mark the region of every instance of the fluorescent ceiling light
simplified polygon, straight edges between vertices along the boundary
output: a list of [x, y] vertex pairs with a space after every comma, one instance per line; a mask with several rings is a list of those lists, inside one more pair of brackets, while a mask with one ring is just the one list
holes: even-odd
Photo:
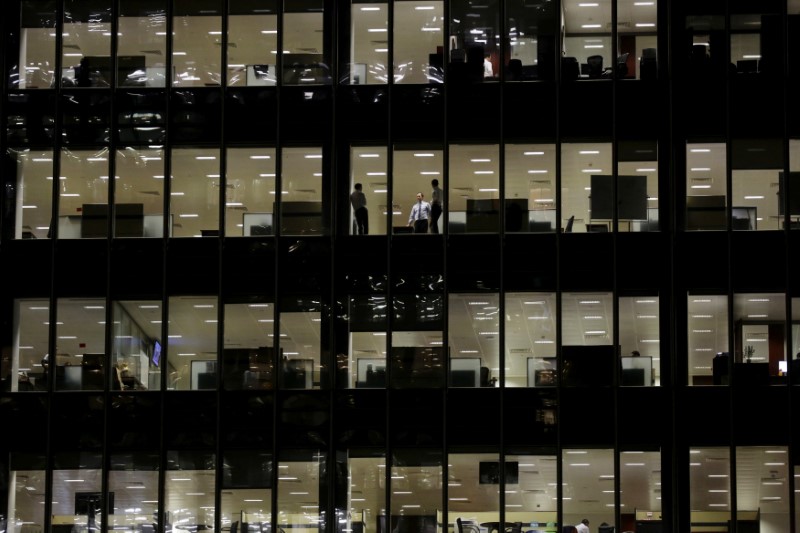
[[600, 24], [583, 24], [581, 27], [585, 29], [593, 29], [600, 28], [603, 26]]

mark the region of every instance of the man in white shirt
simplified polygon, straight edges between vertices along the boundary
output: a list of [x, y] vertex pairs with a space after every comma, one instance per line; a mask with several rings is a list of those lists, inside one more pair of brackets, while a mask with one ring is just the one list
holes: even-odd
[[576, 529], [578, 533], [590, 533], [589, 524], [589, 520], [584, 518], [581, 522], [581, 523], [576, 526]]
[[409, 227], [413, 225], [414, 233], [427, 233], [431, 208], [430, 204], [423, 199], [424, 197], [423, 193], [418, 192], [416, 196], [417, 202], [412, 207], [408, 222]]

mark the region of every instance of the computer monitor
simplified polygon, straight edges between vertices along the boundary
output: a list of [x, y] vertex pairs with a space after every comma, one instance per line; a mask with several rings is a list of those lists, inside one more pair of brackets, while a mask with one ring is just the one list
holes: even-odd
[[[647, 176], [631, 176], [619, 175], [616, 182], [617, 218], [623, 220], [647, 220]], [[614, 176], [593, 174], [591, 178], [591, 187], [590, 206], [592, 219], [612, 219], [614, 214]]]

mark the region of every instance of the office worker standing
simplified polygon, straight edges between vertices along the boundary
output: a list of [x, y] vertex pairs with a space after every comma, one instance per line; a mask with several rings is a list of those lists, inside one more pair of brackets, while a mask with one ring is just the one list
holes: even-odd
[[367, 203], [365, 195], [362, 191], [362, 184], [357, 182], [354, 186], [354, 190], [350, 196], [350, 200], [354, 213], [358, 235], [368, 235], [368, 211], [366, 205]]
[[424, 201], [424, 196], [420, 191], [416, 196], [417, 202], [412, 207], [408, 222], [408, 227], [413, 225], [414, 233], [427, 233], [428, 225], [431, 212], [431, 206], [428, 202]]
[[585, 518], [581, 521], [581, 523], [576, 526], [576, 529], [578, 533], [590, 533], [589, 524], [589, 520]]
[[438, 221], [443, 211], [442, 204], [442, 191], [439, 187], [439, 182], [437, 179], [433, 179], [431, 183], [432, 188], [431, 203], [431, 214], [430, 229], [432, 234], [439, 234]]

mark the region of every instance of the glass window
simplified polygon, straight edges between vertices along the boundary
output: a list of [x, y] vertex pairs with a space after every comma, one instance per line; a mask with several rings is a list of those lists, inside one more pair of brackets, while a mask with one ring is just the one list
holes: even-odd
[[[488, 524], [492, 521], [499, 523], [500, 502], [499, 497], [501, 488], [499, 456], [495, 453], [449, 453], [448, 458], [448, 520], [452, 526], [453, 533], [478, 533], [483, 528], [492, 528]], [[505, 477], [506, 495], [518, 492], [519, 478], [518, 463], [507, 463]], [[507, 516], [506, 522], [513, 521]]]
[[609, 386], [613, 384], [618, 355], [614, 346], [612, 325], [613, 317], [613, 299], [611, 293], [562, 293], [561, 323], [562, 327], [562, 378], [565, 386]]
[[[553, 455], [534, 454], [535, 453], [508, 453], [505, 458], [507, 466], [516, 464], [518, 475], [518, 487], [508, 481], [509, 473], [506, 473], [506, 501], [505, 505], [507, 522], [522, 522], [525, 526], [529, 525], [534, 528], [542, 529], [554, 527], [558, 531], [557, 514], [557, 457]], [[513, 465], [511, 471], [513, 480]]]
[[[615, 525], [614, 460], [614, 451], [609, 449], [562, 449], [563, 520], [566, 525], [578, 525], [584, 520], [589, 520], [589, 527], [593, 530], [603, 523]], [[586, 479], [590, 475], [595, 482], [587, 484]]]
[[263, 86], [276, 84], [276, 67], [278, 44], [278, 28], [277, 2], [273, 1], [260, 2], [256, 4], [245, 0], [234, 0], [229, 3], [227, 68], [229, 86]]
[[689, 75], [693, 77], [699, 76], [704, 77], [711, 75], [724, 76], [724, 68], [728, 62], [726, 44], [725, 19], [723, 15], [700, 14], [687, 16], [686, 21], [686, 30], [690, 37], [689, 44]]
[[736, 471], [737, 515], [740, 522], [756, 522], [761, 530], [790, 531], [790, 516], [788, 448], [779, 446], [736, 447]]
[[729, 383], [729, 369], [731, 364], [728, 346], [728, 300], [726, 296], [688, 294], [688, 370], [689, 385], [725, 385]]
[[384, 2], [358, 3], [353, 2], [351, 9], [351, 45], [349, 61], [349, 77], [341, 79], [342, 83], [347, 83], [355, 85], [366, 84], [388, 84], [388, 4]]
[[620, 141], [618, 145], [618, 173], [616, 185], [618, 231], [659, 231], [658, 191], [659, 184], [658, 177], [658, 164], [657, 143], [645, 141]]
[[125, 237], [155, 237], [159, 238], [163, 236], [164, 208], [163, 194], [164, 190], [164, 151], [159, 148], [138, 148], [128, 147], [123, 150], [116, 150], [116, 176], [114, 196], [115, 211], [114, 226], [114, 236], [118, 238]]
[[227, 390], [269, 390], [274, 388], [274, 303], [258, 302], [256, 303], [226, 303], [224, 310], [225, 314], [224, 327], [224, 344], [222, 357], [223, 387]]
[[451, 2], [450, 11], [449, 58], [450, 64], [449, 69], [454, 81], [497, 81], [500, 77], [500, 66], [503, 62], [500, 40], [500, 1], [490, 0], [474, 6], [472, 1], [459, 0]]
[[219, 149], [210, 148], [181, 148], [172, 150], [172, 167], [170, 201], [170, 221], [172, 237], [185, 237], [219, 236], [219, 204], [221, 183], [220, 174]]
[[188, 87], [217, 86], [221, 84], [222, 9], [219, 1], [197, 3], [190, 0], [173, 0], [173, 86]]
[[794, 354], [790, 356], [789, 371], [791, 384], [800, 385], [800, 298], [792, 298], [791, 303], [792, 306], [791, 311], [791, 339], [790, 354]]
[[49, 334], [49, 301], [45, 299], [19, 299], [14, 301], [14, 325], [10, 358], [3, 357], [0, 361], [2, 365], [1, 376], [8, 376], [8, 381], [2, 389], [14, 392], [25, 392], [37, 390], [47, 390], [47, 365]]
[[[385, 235], [388, 210], [387, 151], [386, 147], [351, 147], [351, 191], [350, 195], [351, 213], [351, 233], [361, 235], [371, 234]], [[360, 190], [363, 196], [356, 194]]]
[[68, 149], [61, 149], [61, 175], [59, 181], [59, 205], [58, 238], [106, 238], [108, 234], [108, 190], [109, 166], [107, 149], [72, 151]]
[[113, 335], [111, 381], [111, 390], [159, 390], [162, 362], [162, 350], [163, 342], [161, 336], [162, 313], [161, 302], [156, 300], [144, 301], [115, 301], [112, 308], [113, 318]]
[[107, 0], [65, 0], [62, 49], [62, 63], [61, 82], [63, 87], [109, 87], [111, 82], [111, 3]]
[[657, 70], [657, 0], [644, 1], [638, 0], [617, 0], [617, 58], [616, 65], [618, 78], [655, 79]]
[[386, 515], [385, 456], [366, 456], [365, 452], [360, 453], [348, 450], [348, 477], [347, 506], [344, 513], [346, 516], [339, 517], [341, 529], [337, 530], [346, 533], [348, 529], [354, 531], [359, 530], [368, 531], [377, 524]]
[[393, 32], [394, 58], [394, 82], [405, 84], [443, 83], [443, 64], [444, 4], [442, 0], [423, 1], [417, 0], [403, 0], [394, 3], [394, 28]]
[[505, 174], [505, 232], [554, 232], [558, 226], [556, 218], [555, 144], [531, 144], [529, 145], [506, 145]]
[[275, 148], [228, 148], [227, 153], [226, 192], [225, 204], [226, 236], [261, 236], [274, 234], [274, 224], [273, 219], [275, 199]]
[[130, 530], [143, 529], [147, 526], [156, 527], [156, 519], [158, 515], [158, 486], [159, 474], [158, 467], [158, 453], [136, 453], [134, 454], [113, 454], [110, 458], [110, 470], [108, 474], [108, 486], [109, 494], [114, 494], [113, 507], [108, 513], [109, 528]]
[[15, 183], [10, 187], [14, 192], [8, 200], [13, 201], [13, 205], [7, 206], [14, 211], [6, 215], [8, 221], [13, 215], [13, 239], [45, 239], [51, 236], [50, 220], [52, 216], [53, 162], [53, 156], [51, 151], [32, 151], [28, 149], [15, 150], [10, 148], [7, 153], [10, 160], [16, 167]]
[[756, 384], [781, 383], [779, 376], [784, 375], [788, 367], [786, 348], [785, 296], [780, 294], [747, 293], [749, 294], [735, 294], [733, 299], [734, 307], [734, 373], [737, 384]]
[[326, 454], [324, 452], [296, 451], [292, 456], [280, 461], [278, 467], [278, 495], [277, 524], [279, 529], [302, 528], [317, 530], [325, 527], [325, 516], [320, 506], [325, 504], [321, 502], [320, 493], [323, 486], [328, 482], [325, 469]]
[[450, 365], [449, 387], [489, 387], [494, 386], [500, 374], [499, 337], [500, 318], [499, 311], [499, 294], [449, 294], [448, 316]]
[[732, 230], [775, 230], [783, 228], [783, 210], [780, 204], [781, 195], [775, 193], [775, 187], [780, 191], [779, 184], [782, 179], [783, 169], [782, 142], [774, 140], [734, 140], [732, 145], [733, 149], [732, 174]]
[[363, 388], [386, 388], [387, 316], [387, 301], [385, 295], [375, 294], [373, 295], [354, 295], [349, 297], [350, 307], [349, 317], [350, 339], [349, 357], [347, 363], [348, 387]]
[[621, 376], [621, 385], [628, 385], [652, 386], [660, 384], [660, 339], [659, 300], [658, 296], [641, 296], [639, 297], [620, 297], [618, 302], [619, 308], [619, 337], [620, 353], [622, 357]]
[[273, 466], [271, 454], [247, 450], [227, 451], [224, 457], [221, 497], [221, 517], [222, 527], [228, 528], [232, 531], [246, 532], [253, 531], [270, 531], [271, 523], [272, 479]]
[[506, 81], [520, 81], [540, 79], [545, 80], [553, 79], [555, 72], [556, 31], [559, 12], [554, 4], [545, 0], [538, 0], [534, 2], [527, 0], [506, 0], [507, 32], [508, 32], [506, 74]]
[[505, 387], [540, 387], [555, 386], [557, 382], [556, 338], [556, 293], [506, 293], [505, 308], [506, 321], [505, 326]]
[[779, 206], [781, 213], [787, 212], [785, 203], [788, 201], [789, 228], [793, 230], [800, 229], [800, 139], [789, 139], [790, 173], [788, 183], [784, 179], [780, 179], [779, 192], [786, 190], [789, 197], [785, 199], [781, 198], [781, 206]]
[[286, 389], [319, 389], [321, 385], [321, 376], [323, 369], [321, 358], [322, 350], [321, 336], [322, 308], [319, 298], [299, 297], [285, 297], [282, 302], [282, 306], [279, 318], [280, 322], [280, 338], [279, 342], [282, 370], [282, 387]]
[[[794, 519], [795, 523], [795, 530], [800, 526], [800, 491], [795, 489], [794, 499], [795, 505], [795, 515]], [[800, 466], [794, 465], [793, 471], [795, 479], [800, 478]]]
[[61, 298], [57, 300], [56, 347], [55, 362], [51, 356], [47, 357], [48, 367], [55, 365], [55, 389], [62, 391], [89, 390], [103, 390], [105, 383], [105, 340], [106, 308], [104, 299]]
[[[434, 215], [432, 207], [416, 211], [412, 208], [418, 201], [417, 194], [422, 193], [422, 204], [431, 204], [434, 188], [438, 186], [440, 198], [447, 189], [446, 183], [442, 183], [443, 153], [441, 149], [411, 149], [395, 148], [393, 163], [392, 216], [392, 225], [394, 233], [410, 231], [425, 233], [430, 230], [429, 225]], [[426, 212], [428, 215], [429, 224], [416, 221], [416, 212], [422, 213], [419, 218], [424, 220]], [[446, 202], [446, 198], [442, 198], [442, 202]]]
[[392, 331], [392, 342], [391, 379], [393, 388], [416, 388], [420, 387], [429, 388], [443, 387], [444, 368], [445, 364], [441, 331]]
[[727, 184], [726, 172], [727, 167], [726, 158], [726, 147], [724, 143], [688, 143], [686, 156], [687, 166], [686, 230], [723, 230], [727, 228], [726, 212]]
[[323, 0], [302, 1], [298, 0], [285, 0], [284, 4], [283, 27], [283, 85], [298, 85], [331, 84], [331, 74], [325, 46]]
[[5, 516], [8, 533], [22, 533], [35, 528], [39, 531], [43, 530], [45, 514], [45, 507], [42, 503], [46, 485], [45, 456], [29, 453], [12, 453], [8, 454], [9, 473], [7, 485], [4, 489], [5, 494], [8, 498], [8, 505]]
[[[621, 451], [619, 456], [620, 466], [620, 513], [626, 515], [636, 514], [636, 520], [660, 520], [662, 511], [661, 454], [660, 450], [649, 451], [637, 450]], [[613, 491], [613, 487], [603, 487], [603, 492]]]
[[[562, 145], [562, 180], [561, 184], [562, 226], [568, 232], [588, 232], [611, 231], [612, 227], [608, 198], [608, 184], [613, 175], [612, 160], [612, 148], [610, 143], [567, 143]], [[594, 188], [602, 192], [593, 195]]]
[[607, 69], [613, 68], [614, 62], [612, 47], [612, 23], [611, 2], [580, 2], [576, 0], [569, 0], [563, 5], [562, 20], [562, 30], [563, 34], [562, 49], [562, 77], [566, 79], [584, 78], [589, 79], [601, 79]]
[[324, 232], [322, 211], [323, 159], [322, 149], [318, 147], [312, 148], [283, 148], [282, 153], [281, 233], [285, 235], [320, 235]]
[[137, 0], [119, 0], [117, 59], [117, 86], [122, 87], [164, 87], [166, 83], [166, 62], [167, 52], [166, 37], [167, 33], [166, 0], [159, 2], [150, 2], [144, 5]]
[[703, 522], [729, 521], [731, 509], [730, 452], [728, 448], [718, 448], [691, 448], [689, 457], [690, 473], [689, 487], [690, 507], [692, 511], [692, 523], [699, 525]]
[[20, 26], [18, 63], [10, 68], [9, 77], [9, 87], [16, 89], [44, 89], [52, 87], [55, 79], [56, 9], [56, 1], [24, 0], [20, 2]]
[[[449, 166], [447, 205], [448, 211], [447, 216], [449, 233], [499, 232], [500, 224], [499, 161], [498, 145], [451, 145], [449, 151]], [[437, 200], [431, 196], [432, 207], [431, 233], [439, 233], [437, 218]]]
[[442, 461], [440, 452], [418, 448], [416, 449], [396, 449], [392, 458], [392, 463], [390, 485], [392, 494], [390, 515], [392, 522], [389, 530], [402, 530], [406, 524], [414, 530], [436, 530], [436, 514], [442, 507]]
[[102, 489], [102, 461], [99, 453], [85, 452], [57, 453], [54, 458], [54, 469], [52, 473], [52, 509], [51, 526], [54, 531], [59, 525], [92, 531], [102, 528], [102, 511], [104, 503]]
[[165, 483], [164, 521], [166, 529], [181, 528], [181, 526], [198, 530], [210, 530], [214, 528], [215, 518], [214, 496], [215, 488], [215, 455], [210, 453], [168, 451], [167, 468]]
[[218, 316], [217, 301], [215, 297], [193, 296], [174, 296], [169, 298], [168, 319], [168, 363], [167, 389], [172, 390], [192, 390], [217, 389], [217, 336]]

